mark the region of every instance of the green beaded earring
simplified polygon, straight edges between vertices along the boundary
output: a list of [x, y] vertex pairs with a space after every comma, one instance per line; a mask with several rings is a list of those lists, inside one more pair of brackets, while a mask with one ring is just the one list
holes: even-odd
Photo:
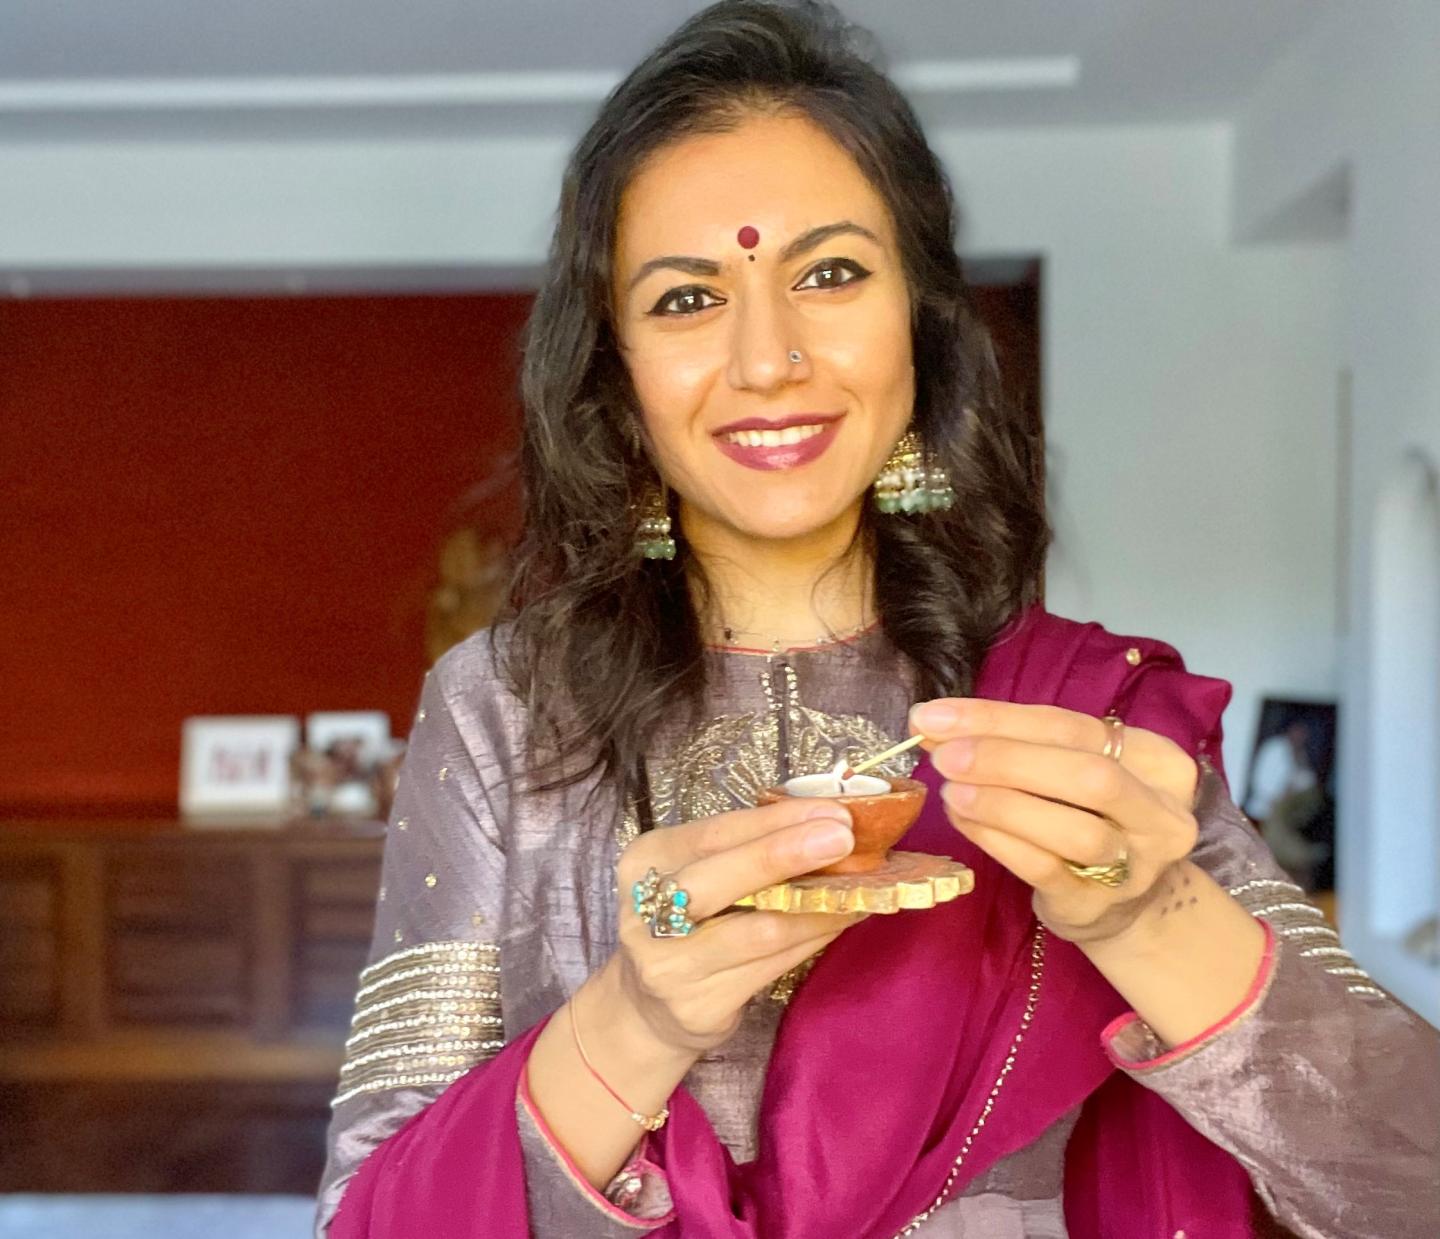
[[636, 552], [643, 558], [673, 560], [676, 554], [676, 544], [671, 534], [671, 523], [663, 487], [655, 486], [648, 490], [642, 501], [635, 508], [638, 518], [638, 523], [635, 544]]
[[955, 498], [947, 471], [940, 465], [927, 461], [923, 444], [914, 429], [908, 429], [893, 448], [874, 484], [874, 500], [879, 511], [888, 514], [900, 513], [917, 514], [951, 509]]

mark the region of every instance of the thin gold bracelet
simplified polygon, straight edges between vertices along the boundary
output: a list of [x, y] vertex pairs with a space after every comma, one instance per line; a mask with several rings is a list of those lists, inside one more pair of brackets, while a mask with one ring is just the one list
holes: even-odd
[[605, 1081], [592, 1064], [581, 1041], [576, 1015], [574, 997], [568, 1004], [570, 1012], [570, 1021], [575, 1044], [584, 1065], [597, 1082], [622, 1106], [633, 1120], [648, 1132], [658, 1131], [668, 1119], [668, 1107], [664, 1107], [655, 1115], [647, 1116], [634, 1109]]

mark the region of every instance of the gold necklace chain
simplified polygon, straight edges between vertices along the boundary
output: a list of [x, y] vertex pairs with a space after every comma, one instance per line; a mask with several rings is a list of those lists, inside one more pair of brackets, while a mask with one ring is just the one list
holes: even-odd
[[939, 1193], [931, 1205], [915, 1217], [894, 1238], [901, 1239], [915, 1233], [945, 1202], [979, 1133], [984, 1127], [1007, 1078], [1014, 1066], [1026, 1032], [1032, 1023], [1039, 999], [1045, 959], [1045, 928], [1038, 924], [1032, 941], [1031, 964], [1031, 980], [1019, 1028], [1010, 1046], [1003, 1066], [987, 1097], [977, 1121], [967, 1135]]

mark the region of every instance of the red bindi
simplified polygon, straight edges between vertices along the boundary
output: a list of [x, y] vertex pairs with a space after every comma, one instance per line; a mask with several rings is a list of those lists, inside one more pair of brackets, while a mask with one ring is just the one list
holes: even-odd
[[752, 226], [747, 225], [740, 228], [737, 234], [737, 242], [743, 248], [748, 250], [754, 248], [758, 245], [760, 238], [758, 230]]

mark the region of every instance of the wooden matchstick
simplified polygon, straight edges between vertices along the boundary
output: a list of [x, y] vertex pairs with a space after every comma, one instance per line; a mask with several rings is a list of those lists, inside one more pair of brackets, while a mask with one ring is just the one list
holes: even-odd
[[926, 738], [921, 734], [916, 734], [884, 751], [845, 769], [840, 776], [842, 781], [873, 767], [920, 744]]

